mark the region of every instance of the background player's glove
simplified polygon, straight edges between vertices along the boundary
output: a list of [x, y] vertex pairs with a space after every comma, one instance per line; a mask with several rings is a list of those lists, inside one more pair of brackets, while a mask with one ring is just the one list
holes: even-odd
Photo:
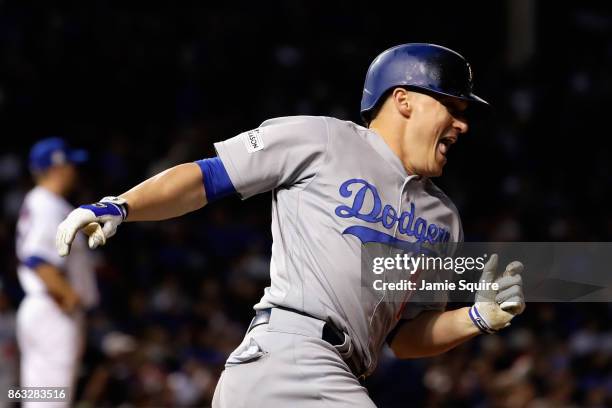
[[470, 308], [469, 313], [470, 317], [475, 325], [483, 332], [490, 333], [494, 333], [501, 329], [510, 325], [510, 321], [517, 315], [523, 312], [525, 308], [525, 302], [522, 287], [522, 279], [520, 274], [524, 271], [524, 265], [520, 262], [516, 261], [509, 263], [501, 276], [497, 275], [498, 258], [497, 254], [493, 254], [484, 267], [483, 272], [479, 281], [489, 283], [496, 282], [499, 286], [498, 290], [481, 290], [477, 292], [474, 305]]
[[58, 227], [56, 238], [56, 247], [60, 256], [65, 256], [69, 254], [71, 245], [78, 231], [82, 229], [84, 233], [89, 236], [88, 243], [90, 248], [93, 249], [106, 243], [106, 239], [112, 237], [116, 232], [118, 225], [122, 223], [127, 216], [127, 207], [125, 199], [117, 197], [105, 197], [98, 202], [81, 206], [71, 212], [68, 216]]

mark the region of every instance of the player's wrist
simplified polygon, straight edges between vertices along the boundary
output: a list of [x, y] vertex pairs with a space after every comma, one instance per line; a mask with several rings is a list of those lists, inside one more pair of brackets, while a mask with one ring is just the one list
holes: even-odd
[[[94, 218], [89, 222], [100, 222], [101, 220], [113, 218], [118, 226], [127, 216], [127, 208], [121, 201], [109, 196], [103, 198], [99, 201], [94, 203], [82, 205], [75, 211], [78, 212], [84, 210], [93, 213]], [[88, 214], [80, 217], [83, 218], [89, 218]]]
[[492, 334], [497, 333], [498, 330], [494, 329], [491, 325], [482, 314], [478, 307], [478, 303], [476, 303], [470, 307], [468, 311], [468, 315], [472, 323], [481, 333], [486, 334]]
[[460, 310], [462, 314], [458, 315], [462, 317], [458, 323], [461, 327], [462, 333], [466, 336], [476, 335], [482, 333], [480, 329], [475, 325], [470, 317], [470, 307], [462, 307]]
[[102, 203], [106, 203], [115, 206], [121, 213], [123, 220], [126, 220], [129, 214], [129, 209], [126, 198], [115, 196], [105, 196], [98, 202]]

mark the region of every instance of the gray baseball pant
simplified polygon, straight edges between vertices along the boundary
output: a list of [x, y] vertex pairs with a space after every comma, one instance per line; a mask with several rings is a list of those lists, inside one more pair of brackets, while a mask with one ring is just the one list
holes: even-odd
[[245, 337], [241, 344], [230, 356], [216, 388], [212, 404], [213, 408], [248, 408], [267, 407], [318, 408], [322, 407], [337, 408], [343, 407], [376, 408], [366, 390], [351, 372], [334, 347], [322, 339], [322, 332], [325, 322], [311, 317], [299, 315], [285, 310], [273, 308], [269, 323], [255, 327]]

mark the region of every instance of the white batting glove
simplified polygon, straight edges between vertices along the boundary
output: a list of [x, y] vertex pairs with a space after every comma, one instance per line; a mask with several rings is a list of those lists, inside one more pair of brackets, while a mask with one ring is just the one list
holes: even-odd
[[521, 262], [516, 261], [509, 263], [501, 276], [497, 275], [498, 258], [497, 254], [493, 254], [484, 267], [483, 272], [480, 278], [480, 282], [492, 283], [494, 282], [498, 284], [498, 289], [481, 290], [477, 292], [474, 305], [469, 309], [469, 315], [472, 321], [482, 332], [489, 333], [494, 333], [501, 329], [510, 325], [510, 321], [517, 315], [523, 312], [526, 306], [522, 286], [521, 274], [525, 268]]
[[124, 221], [127, 216], [127, 205], [126, 200], [122, 198], [108, 196], [95, 203], [81, 206], [72, 211], [62, 223], [58, 227], [56, 237], [56, 248], [60, 256], [67, 256], [70, 251], [71, 245], [78, 231], [81, 230], [88, 236], [88, 245], [92, 249], [105, 244], [107, 239], [113, 236], [116, 232], [117, 227]]

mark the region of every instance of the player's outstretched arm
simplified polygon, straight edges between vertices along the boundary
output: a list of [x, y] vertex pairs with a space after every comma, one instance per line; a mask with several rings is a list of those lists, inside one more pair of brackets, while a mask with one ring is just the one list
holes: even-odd
[[427, 311], [420, 314], [414, 319], [403, 323], [393, 338], [390, 346], [398, 358], [415, 358], [431, 356], [443, 353], [462, 343], [478, 334], [485, 333], [494, 333], [510, 325], [510, 321], [517, 315], [524, 311], [525, 305], [521, 275], [524, 269], [523, 265], [517, 261], [509, 263], [500, 277], [497, 272], [498, 258], [497, 254], [493, 254], [483, 269], [480, 281], [497, 284], [497, 289], [481, 290], [477, 292], [474, 306], [448, 311]]
[[177, 217], [203, 207], [207, 203], [202, 171], [198, 163], [185, 163], [164, 171], [146, 180], [118, 197], [105, 197], [97, 203], [82, 206], [72, 211], [64, 221], [59, 225], [56, 238], [56, 244], [58, 252], [62, 257], [69, 254], [71, 244], [80, 229], [89, 236], [88, 242], [91, 249], [104, 244], [108, 238], [114, 235], [119, 224], [125, 221], [157, 221]]
[[119, 196], [126, 200], [128, 211], [126, 221], [157, 221], [177, 217], [201, 208], [206, 204], [206, 198], [201, 169], [196, 163], [185, 163], [164, 171], [148, 179]]

